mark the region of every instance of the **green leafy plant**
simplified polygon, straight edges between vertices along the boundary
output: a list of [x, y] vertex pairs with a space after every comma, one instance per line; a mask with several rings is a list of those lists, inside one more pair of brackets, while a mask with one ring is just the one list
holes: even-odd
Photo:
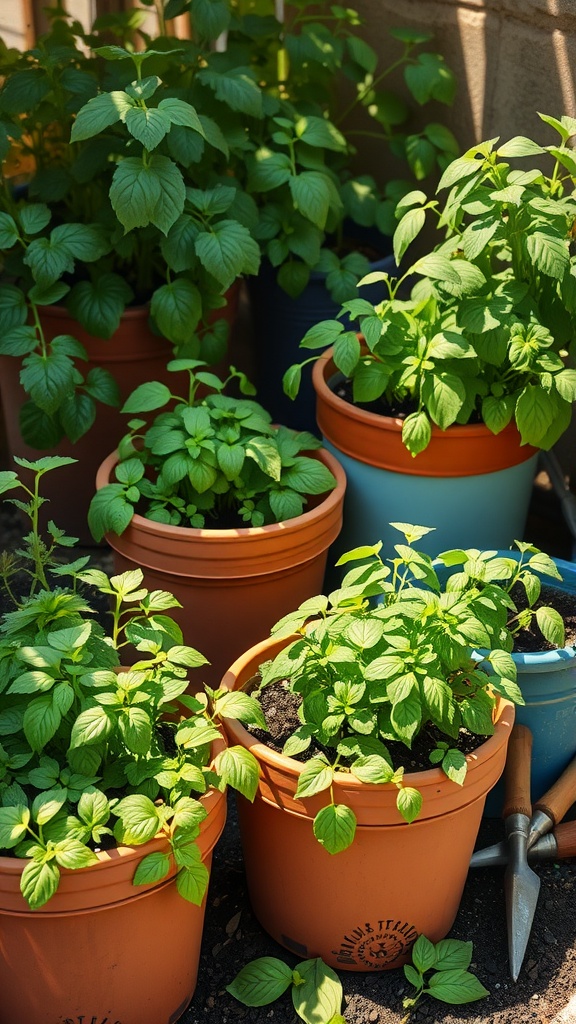
[[[144, 40], [147, 49], [137, 51], [124, 37], [135, 19], [99, 20], [88, 34], [58, 4], [52, 11], [52, 29], [24, 54], [0, 47], [0, 159], [16, 150], [25, 168], [24, 193], [6, 176], [0, 195], [0, 246], [7, 278], [0, 303], [1, 353], [22, 360], [21, 380], [28, 397], [21, 414], [21, 435], [37, 448], [51, 447], [65, 435], [75, 442], [94, 422], [96, 401], [119, 405], [118, 390], [110, 375], [98, 367], [82, 373], [87, 350], [75, 335], [60, 335], [50, 340], [42, 321], [41, 307], [63, 302], [88, 334], [111, 339], [127, 305], [148, 305], [154, 327], [179, 353], [218, 362], [226, 348], [227, 325], [216, 313], [227, 302], [223, 296], [239, 276], [258, 271], [260, 252], [250, 233], [258, 220], [256, 206], [229, 169], [232, 148], [245, 149], [243, 120], [248, 112], [256, 120], [263, 115], [260, 89], [250, 69], [223, 67], [210, 47], [218, 26], [210, 19], [212, 5], [194, 3], [197, 41], [180, 41], [168, 36]], [[121, 37], [118, 44], [98, 45], [114, 26]]]
[[[166, 846], [142, 858], [133, 877], [135, 886], [160, 881], [176, 864], [178, 892], [186, 899], [200, 904], [209, 878], [195, 841], [206, 812], [199, 798], [211, 787], [234, 786], [252, 800], [258, 784], [258, 766], [252, 756], [239, 748], [225, 748], [212, 755], [212, 745], [221, 739], [219, 718], [232, 716], [263, 724], [262, 712], [253, 698], [211, 691], [192, 696], [188, 692], [188, 671], [207, 662], [197, 650], [183, 644], [181, 629], [167, 613], [179, 603], [167, 592], [143, 589], [141, 569], [110, 577], [86, 565], [87, 559], [58, 565], [57, 549], [74, 543], [50, 523], [48, 543], [38, 535], [39, 482], [45, 473], [74, 460], [54, 457], [31, 462], [18, 458], [19, 467], [33, 474], [32, 486], [20, 481], [15, 472], [0, 472], [0, 494], [16, 489], [24, 496], [13, 500], [29, 517], [32, 527], [15, 559], [2, 559], [0, 574], [14, 606], [0, 621], [0, 851], [25, 860], [20, 889], [32, 910], [43, 906], [58, 890], [61, 868], [81, 868], [97, 862], [96, 849], [118, 844], [139, 845], [163, 836]], [[84, 593], [89, 585], [110, 604], [110, 627], [107, 631], [95, 618], [95, 605]], [[120, 668], [120, 652], [132, 651], [130, 668]], [[13, 587], [24, 579], [24, 596], [18, 596]], [[72, 585], [62, 585], [63, 577], [72, 577]]]
[[[386, 415], [403, 415], [402, 440], [414, 457], [428, 446], [433, 425], [445, 430], [454, 423], [484, 422], [495, 435], [515, 421], [523, 443], [548, 450], [567, 429], [576, 392], [576, 371], [565, 364], [563, 352], [571, 346], [574, 330], [576, 264], [572, 234], [576, 218], [576, 201], [572, 192], [576, 166], [569, 140], [576, 131], [576, 121], [540, 116], [559, 133], [560, 141], [545, 148], [521, 136], [499, 146], [497, 138], [474, 147], [446, 168], [438, 191], [450, 190], [444, 207], [418, 190], [407, 195], [398, 203], [399, 222], [394, 235], [394, 253], [399, 263], [431, 214], [448, 237], [396, 279], [380, 274], [389, 295], [378, 307], [360, 298], [344, 304], [337, 320], [319, 322], [302, 338], [302, 347], [317, 350], [333, 344], [335, 365], [352, 383], [354, 401]], [[536, 166], [524, 171], [509, 162], [528, 156], [553, 158], [549, 175]], [[294, 398], [300, 385], [301, 364], [290, 368], [284, 379], [285, 391]], [[415, 275], [421, 276], [409, 299], [402, 298], [402, 288]], [[348, 330], [339, 318], [348, 313], [358, 330]]]
[[[484, 998], [490, 994], [474, 974], [468, 970], [472, 959], [473, 947], [472, 943], [454, 939], [444, 939], [435, 944], [421, 934], [412, 948], [412, 963], [404, 966], [405, 979], [417, 990], [413, 997], [405, 997], [403, 1003], [404, 1009], [413, 1009], [424, 995], [428, 995], [442, 1002], [454, 1005], [460, 1005]], [[409, 1019], [410, 1013], [403, 1020]]]
[[[395, 557], [383, 561], [379, 545], [358, 548], [342, 556], [338, 564], [358, 563], [348, 570], [338, 590], [309, 599], [274, 627], [273, 636], [292, 638], [274, 659], [262, 666], [255, 695], [274, 682], [298, 697], [300, 724], [285, 743], [282, 752], [291, 758], [309, 752], [298, 781], [296, 797], [303, 799], [325, 792], [329, 799], [314, 818], [314, 836], [332, 855], [347, 848], [355, 838], [356, 818], [350, 807], [335, 802], [333, 787], [335, 771], [349, 772], [362, 782], [397, 786], [397, 811], [410, 823], [421, 813], [422, 794], [405, 779], [405, 750], [417, 742], [453, 783], [463, 785], [468, 763], [458, 744], [461, 728], [479, 737], [493, 734], [493, 715], [499, 696], [524, 704], [516, 679], [516, 665], [511, 655], [514, 633], [536, 613], [540, 627], [549, 641], [562, 646], [564, 635], [562, 618], [552, 609], [533, 611], [541, 589], [539, 574], [558, 579], [559, 573], [551, 558], [530, 544], [518, 542], [519, 558], [474, 550], [443, 551], [435, 561], [414, 546], [429, 529], [395, 523], [405, 542], [395, 545]], [[526, 608], [519, 614], [510, 593], [517, 585], [526, 593]]]
[[335, 972], [319, 958], [302, 961], [292, 969], [278, 958], [269, 956], [256, 959], [245, 966], [225, 989], [244, 1005], [253, 1007], [269, 1005], [280, 997], [290, 988], [295, 1011], [306, 1024], [346, 1024], [341, 1012], [343, 994], [341, 984]]
[[455, 90], [455, 78], [440, 55], [421, 48], [433, 38], [427, 33], [397, 28], [390, 32], [392, 52], [382, 59], [366, 38], [366, 26], [356, 10], [333, 4], [313, 14], [307, 0], [298, 0], [287, 9], [284, 22], [252, 12], [235, 16], [229, 26], [227, 52], [241, 64], [252, 62], [265, 93], [265, 116], [251, 130], [253, 144], [245, 162], [247, 188], [257, 202], [261, 214], [255, 233], [271, 266], [278, 268], [277, 281], [292, 297], [301, 293], [314, 269], [327, 273], [327, 287], [336, 302], [354, 297], [357, 282], [369, 269], [369, 259], [361, 250], [357, 232], [374, 227], [376, 238], [393, 234], [395, 202], [412, 187], [409, 181], [394, 179], [377, 183], [372, 176], [354, 173], [353, 164], [358, 138], [372, 137], [409, 169], [413, 181], [426, 179], [458, 153], [457, 141], [445, 126], [436, 122], [420, 126], [400, 94], [388, 87], [390, 79], [402, 72], [407, 93], [417, 107], [436, 102], [451, 104]]
[[[332, 473], [318, 460], [304, 453], [321, 447], [320, 441], [311, 434], [274, 426], [265, 410], [253, 400], [223, 395], [225, 386], [236, 379], [243, 394], [255, 394], [245, 375], [233, 369], [225, 382], [202, 368], [205, 364], [195, 360], [174, 360], [168, 369], [189, 373], [188, 398], [178, 397], [158, 381], [137, 387], [122, 410], [131, 414], [163, 409], [148, 426], [143, 419], [130, 420], [130, 431], [119, 444], [119, 461], [115, 471], [117, 481], [100, 488], [92, 499], [88, 519], [94, 538], [101, 539], [107, 531], [122, 533], [142, 503], [144, 516], [154, 521], [183, 526], [260, 526], [301, 515], [309, 496], [329, 491], [337, 483]], [[202, 398], [202, 389], [212, 391]]]

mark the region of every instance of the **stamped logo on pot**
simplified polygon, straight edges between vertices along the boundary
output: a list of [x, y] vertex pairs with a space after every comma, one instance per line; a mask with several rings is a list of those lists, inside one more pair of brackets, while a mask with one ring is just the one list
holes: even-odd
[[338, 948], [331, 950], [338, 962], [344, 965], [353, 966], [361, 965], [377, 970], [390, 967], [400, 958], [407, 955], [419, 935], [413, 924], [392, 918], [363, 923], [346, 933]]
[[68, 1017], [63, 1020], [63, 1024], [122, 1024], [121, 1021], [113, 1019], [113, 1016], [105, 1016], [103, 1019], [100, 1015], [81, 1014], [73, 1017]]

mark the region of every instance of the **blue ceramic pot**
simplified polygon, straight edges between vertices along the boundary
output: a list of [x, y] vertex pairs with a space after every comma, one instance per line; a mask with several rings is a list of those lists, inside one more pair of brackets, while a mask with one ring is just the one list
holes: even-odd
[[[512, 655], [517, 667], [517, 680], [526, 704], [516, 706], [516, 721], [529, 728], [533, 737], [531, 777], [531, 790], [533, 803], [540, 798], [556, 780], [576, 754], [576, 648], [569, 646], [557, 650], [528, 653], [516, 653]], [[576, 563], [554, 558], [554, 561], [563, 577], [562, 582], [542, 577], [543, 582], [576, 596]], [[499, 783], [488, 796], [485, 813], [490, 816], [501, 815], [503, 802], [503, 784]], [[500, 552], [510, 558], [515, 552]]]

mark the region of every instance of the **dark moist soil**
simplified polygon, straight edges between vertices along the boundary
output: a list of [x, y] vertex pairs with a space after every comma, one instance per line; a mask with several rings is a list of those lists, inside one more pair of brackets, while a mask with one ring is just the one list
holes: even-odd
[[[412, 1024], [552, 1024], [576, 992], [576, 860], [542, 863], [535, 868], [541, 879], [541, 889], [525, 960], [517, 984], [512, 983], [508, 969], [503, 867], [470, 871], [451, 937], [474, 942], [472, 969], [491, 994], [485, 1000], [455, 1008], [426, 998], [410, 1017]], [[181, 1018], [181, 1024], [275, 1024], [300, 1024], [288, 993], [271, 1006], [248, 1008], [234, 1000], [224, 989], [245, 964], [257, 957], [274, 956], [294, 967], [299, 959], [275, 943], [261, 928], [251, 910], [245, 883], [234, 798], [230, 795], [228, 821], [214, 854], [197, 985], [193, 1001]], [[401, 999], [410, 993], [401, 970], [370, 974], [339, 972], [344, 991], [343, 1013], [348, 1024], [401, 1024], [404, 1016]], [[525, 537], [557, 557], [570, 558], [572, 543], [556, 502], [549, 493], [535, 492]], [[0, 503], [0, 549], [16, 547], [20, 536], [14, 512], [4, 503]], [[476, 844], [479, 849], [504, 837], [500, 820], [484, 818]], [[112, 572], [112, 554], [106, 549], [89, 549], [93, 564]], [[562, 1024], [576, 1024], [576, 1009], [561, 1016]], [[383, 870], [402, 871], [402, 865], [383, 865]]]

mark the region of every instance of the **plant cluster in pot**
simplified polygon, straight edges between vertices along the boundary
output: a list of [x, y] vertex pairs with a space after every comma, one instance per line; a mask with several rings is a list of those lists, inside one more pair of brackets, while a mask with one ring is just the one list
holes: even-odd
[[[278, 617], [322, 588], [328, 549], [341, 529], [345, 479], [341, 466], [313, 435], [273, 425], [267, 412], [250, 397], [255, 391], [241, 372], [232, 370], [225, 382], [206, 370], [198, 360], [174, 360], [168, 368], [187, 377], [187, 392], [179, 396], [159, 381], [140, 386], [126, 402], [124, 412], [134, 415], [156, 412], [151, 422], [140, 417], [129, 421], [130, 431], [97, 472], [97, 491], [90, 505], [89, 524], [96, 541], [105, 537], [113, 549], [116, 571], [141, 566], [147, 586], [166, 588], [175, 594], [182, 607], [175, 613], [188, 642], [201, 645], [211, 664], [208, 678], [214, 686], [232, 662], [248, 646], [265, 637]], [[240, 386], [240, 398], [223, 394], [226, 386], [235, 382]]]
[[[494, 552], [451, 550], [440, 555], [438, 565], [459, 569], [442, 585], [431, 558], [413, 546], [427, 530], [396, 523], [404, 538], [391, 559], [382, 559], [379, 545], [355, 549], [341, 558], [348, 567], [341, 589], [309, 600], [278, 623], [270, 639], [250, 649], [231, 667], [221, 684], [234, 692], [251, 693], [260, 701], [268, 721], [267, 731], [254, 733], [233, 722], [224, 723], [229, 738], [254, 753], [260, 764], [259, 790], [252, 805], [239, 797], [239, 819], [251, 903], [261, 924], [279, 943], [304, 956], [321, 956], [329, 965], [345, 970], [381, 971], [404, 964], [419, 932], [436, 942], [448, 933], [457, 912], [487, 793], [502, 774], [516, 702], [523, 703], [511, 654], [514, 606], [509, 593], [511, 582], [496, 584], [504, 563]], [[528, 566], [555, 573], [551, 559], [526, 544]], [[478, 559], [486, 566], [485, 586], [474, 585], [469, 575]], [[473, 651], [486, 649], [480, 660]]]
[[[544, 117], [560, 134], [559, 144], [543, 147], [520, 137], [498, 146], [498, 139], [476, 146], [447, 168], [438, 188], [450, 190], [444, 207], [415, 191], [400, 201], [393, 249], [399, 262], [424, 225], [428, 211], [435, 213], [448, 238], [411, 265], [399, 279], [383, 275], [389, 295], [378, 306], [359, 298], [344, 304], [338, 318], [315, 325], [302, 340], [303, 348], [331, 351], [313, 356], [318, 424], [327, 444], [343, 462], [349, 482], [342, 544], [351, 546], [366, 536], [380, 536], [388, 548], [393, 542], [386, 523], [407, 518], [417, 510], [422, 521], [436, 528], [427, 549], [431, 552], [447, 545], [506, 548], [523, 535], [538, 449], [549, 449], [567, 428], [576, 391], [576, 372], [565, 364], [576, 306], [572, 230], [576, 215], [571, 176], [576, 168], [569, 140], [576, 122]], [[553, 159], [552, 172], [516, 169], [509, 161], [532, 154]], [[302, 367], [294, 366], [284, 376], [288, 394], [298, 391]], [[408, 301], [398, 299], [398, 288], [413, 275], [421, 276]], [[361, 336], [341, 322], [344, 315], [353, 316]]]
[[[371, 270], [393, 267], [390, 242], [396, 201], [417, 182], [439, 173], [459, 151], [455, 139], [443, 124], [432, 121], [435, 109], [453, 101], [456, 80], [440, 55], [429, 50], [430, 34], [406, 29], [393, 29], [383, 55], [371, 48], [362, 18], [353, 8], [328, 6], [319, 17], [305, 0], [287, 6], [283, 22], [253, 13], [233, 19], [227, 37], [227, 53], [241, 64], [252, 61], [265, 95], [265, 117], [249, 127], [252, 150], [237, 173], [257, 202], [260, 217], [253, 236], [259, 240], [264, 258], [259, 274], [249, 280], [257, 362], [255, 381], [262, 401], [280, 423], [315, 430], [312, 388], [302, 394], [295, 408], [286, 399], [279, 384], [283, 373], [295, 358], [298, 342], [311, 324], [335, 314], [340, 303], [354, 296], [358, 280]], [[370, 139], [380, 146], [388, 167], [379, 181], [356, 170], [358, 140]], [[403, 73], [399, 91], [393, 91], [389, 83]], [[426, 107], [428, 124], [412, 107]], [[381, 287], [374, 286], [374, 299], [382, 294]], [[398, 179], [396, 166], [409, 181]]]
[[[499, 583], [511, 589], [509, 581], [513, 581], [513, 596], [519, 607], [512, 656], [516, 665], [517, 679], [524, 703], [516, 708], [516, 722], [530, 729], [533, 741], [532, 748], [531, 788], [534, 800], [542, 798], [576, 755], [576, 649], [574, 645], [574, 626], [576, 619], [576, 565], [560, 558], [547, 559], [542, 566], [526, 545], [520, 545], [520, 550], [499, 551]], [[491, 579], [491, 566], [480, 559], [467, 565], [468, 586], [481, 586]], [[499, 783], [487, 798], [485, 813], [489, 816], [501, 816], [504, 793], [503, 785]], [[529, 592], [531, 605], [536, 611], [535, 617], [523, 612], [519, 584]], [[455, 570], [447, 567], [438, 571], [442, 580]], [[558, 614], [562, 616], [565, 629], [561, 629]], [[550, 605], [557, 613], [550, 617]]]
[[[177, 602], [168, 592], [143, 588], [140, 569], [111, 577], [87, 566], [87, 557], [63, 564], [59, 556], [70, 540], [51, 523], [45, 539], [38, 531], [39, 485], [48, 471], [65, 467], [66, 459], [54, 456], [31, 462], [21, 459], [22, 481], [12, 471], [0, 474], [0, 492], [17, 491], [16, 501], [30, 518], [31, 530], [18, 553], [4, 552], [1, 568], [3, 594], [11, 608], [0, 621], [0, 881], [2, 1024], [47, 1024], [57, 1019], [109, 1019], [134, 1024], [169, 1024], [180, 1016], [192, 996], [196, 982], [212, 851], [225, 825], [227, 782], [253, 799], [258, 775], [257, 762], [240, 747], [227, 747], [219, 725], [221, 717], [237, 713], [251, 721], [262, 720], [254, 701], [222, 692], [196, 698], [187, 695], [189, 669], [205, 666], [204, 655], [183, 643], [181, 630], [168, 614]], [[130, 648], [130, 668], [120, 668], [120, 652]], [[102, 624], [103, 601], [109, 602], [109, 627]]]
[[[222, 67], [209, 47], [218, 27], [201, 4], [195, 4], [196, 43], [165, 36], [143, 39], [147, 49], [101, 44], [112, 27], [120, 37], [125, 18], [107, 19], [88, 34], [59, 7], [52, 11], [50, 32], [24, 53], [4, 49], [0, 69], [4, 80], [0, 93], [1, 157], [11, 144], [34, 164], [23, 193], [7, 177], [0, 193], [0, 244], [4, 280], [0, 305], [2, 397], [11, 451], [34, 458], [38, 448], [76, 457], [78, 441], [94, 426], [80, 464], [67, 469], [78, 496], [83, 479], [93, 481], [99, 462], [112, 447], [122, 426], [116, 409], [137, 384], [161, 377], [174, 351], [217, 364], [225, 354], [241, 276], [257, 272], [261, 255], [251, 233], [257, 221], [256, 204], [229, 170], [233, 148], [243, 153], [245, 116], [263, 117], [261, 91], [250, 69]], [[86, 485], [84, 501], [75, 501], [83, 528], [91, 492]], [[58, 514], [58, 521], [69, 527], [70, 501]], [[61, 486], [48, 496], [56, 502]]]

